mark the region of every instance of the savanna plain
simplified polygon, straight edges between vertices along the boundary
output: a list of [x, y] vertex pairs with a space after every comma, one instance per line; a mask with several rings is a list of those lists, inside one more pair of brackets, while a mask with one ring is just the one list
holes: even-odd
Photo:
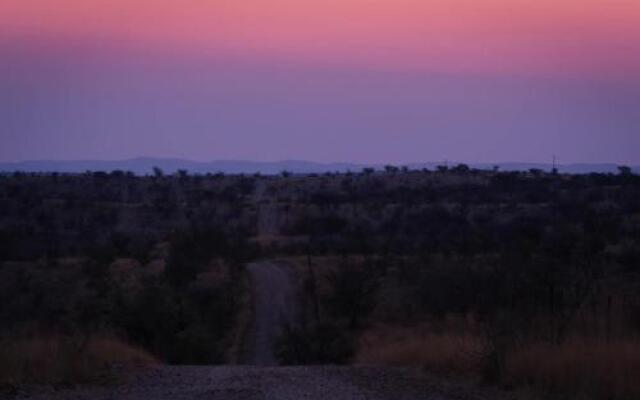
[[20, 173], [0, 174], [0, 398], [75, 399], [300, 399], [545, 399], [628, 400], [640, 398], [640, 177], [624, 166], [616, 173], [568, 174], [538, 170], [514, 172], [472, 169], [464, 164], [432, 170], [415, 170], [390, 166], [347, 173], [256, 175], [166, 173], [158, 168], [145, 177], [125, 171], [74, 173]]

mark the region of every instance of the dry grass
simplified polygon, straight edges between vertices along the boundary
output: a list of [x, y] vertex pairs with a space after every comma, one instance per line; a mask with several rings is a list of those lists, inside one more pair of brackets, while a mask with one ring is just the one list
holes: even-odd
[[119, 365], [125, 367], [137, 367], [152, 364], [158, 362], [151, 356], [142, 350], [109, 336], [92, 336], [88, 338], [77, 338], [58, 335], [47, 335], [27, 339], [12, 337], [0, 339], [0, 384], [20, 385], [25, 384], [47, 384], [88, 382], [103, 379], [109, 376], [114, 365]]
[[640, 399], [640, 341], [625, 339], [614, 340], [608, 343], [603, 340], [579, 338], [570, 339], [559, 345], [552, 345], [541, 343], [533, 343], [512, 352], [507, 357], [507, 361], [505, 381], [516, 386], [530, 385], [543, 387], [554, 392], [564, 392], [580, 398], [607, 399]]
[[[640, 340], [614, 339], [609, 342], [599, 339], [572, 337], [557, 345], [538, 342], [526, 343], [507, 351], [505, 369], [500, 383], [511, 387], [557, 394], [567, 398], [621, 400], [640, 399]], [[439, 330], [429, 326], [406, 328], [380, 326], [363, 333], [355, 363], [413, 367], [420, 367], [432, 372], [452, 374], [466, 376], [481, 376], [487, 348], [486, 341], [471, 328], [467, 331], [456, 329]]]
[[413, 328], [400, 328], [379, 327], [367, 332], [362, 336], [356, 358], [356, 363], [417, 367], [423, 367], [431, 371], [442, 373], [469, 375], [479, 372], [481, 357], [483, 353], [484, 343], [477, 335], [462, 332], [450, 333], [433, 333], [427, 327]]

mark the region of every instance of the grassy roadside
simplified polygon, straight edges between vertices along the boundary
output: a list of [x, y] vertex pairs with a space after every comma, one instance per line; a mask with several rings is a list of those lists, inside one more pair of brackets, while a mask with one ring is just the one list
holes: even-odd
[[0, 386], [22, 386], [27, 384], [44, 385], [69, 385], [81, 383], [106, 383], [116, 379], [115, 368], [129, 370], [152, 365], [158, 363], [157, 359], [138, 347], [133, 346], [112, 336], [102, 335], [94, 335], [87, 337], [54, 334], [33, 336], [29, 338], [7, 337], [0, 339]]
[[[631, 339], [617, 338], [609, 340], [572, 336], [561, 343], [553, 344], [534, 340], [521, 343], [507, 352], [504, 369], [498, 385], [504, 387], [550, 397], [590, 399], [640, 399], [640, 385], [637, 378], [640, 372], [640, 342]], [[454, 329], [438, 330], [428, 326], [409, 327], [375, 326], [363, 333], [360, 338], [355, 364], [364, 365], [377, 365], [411, 367], [419, 367], [429, 372], [481, 380], [483, 372], [483, 363], [486, 359], [488, 346], [485, 338], [471, 330], [463, 331]]]

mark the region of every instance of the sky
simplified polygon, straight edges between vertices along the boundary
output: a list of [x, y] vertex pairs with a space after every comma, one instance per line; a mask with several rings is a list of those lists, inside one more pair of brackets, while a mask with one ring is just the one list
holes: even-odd
[[0, 4], [0, 160], [57, 159], [121, 159], [141, 156], [178, 157], [196, 160], [237, 159], [266, 161], [292, 159], [329, 162], [344, 161], [369, 163], [456, 160], [468, 162], [549, 161], [554, 153], [561, 162], [611, 162], [640, 165], [640, 0], [3, 0]]

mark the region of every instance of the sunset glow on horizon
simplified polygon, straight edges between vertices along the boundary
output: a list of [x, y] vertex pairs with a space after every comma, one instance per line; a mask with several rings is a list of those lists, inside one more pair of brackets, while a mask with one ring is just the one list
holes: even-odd
[[202, 55], [223, 54], [355, 66], [448, 72], [493, 73], [601, 78], [619, 78], [619, 74], [630, 74], [626, 79], [637, 80], [640, 74], [640, 2], [632, 0], [605, 1], [601, 0], [341, 0], [217, 0], [213, 1], [91, 0], [9, 0], [0, 4], [0, 38], [54, 40], [59, 37], [90, 43], [94, 40], [126, 46], [146, 46], [161, 51], [184, 51]]
[[451, 159], [473, 162], [515, 161], [547, 161], [552, 153], [566, 162], [640, 162], [640, 0], [5, 0], [0, 3], [0, 80], [1, 160], [44, 158], [124, 158], [144, 155], [193, 158], [203, 160], [232, 158], [257, 160], [304, 159], [315, 161], [404, 162]]

